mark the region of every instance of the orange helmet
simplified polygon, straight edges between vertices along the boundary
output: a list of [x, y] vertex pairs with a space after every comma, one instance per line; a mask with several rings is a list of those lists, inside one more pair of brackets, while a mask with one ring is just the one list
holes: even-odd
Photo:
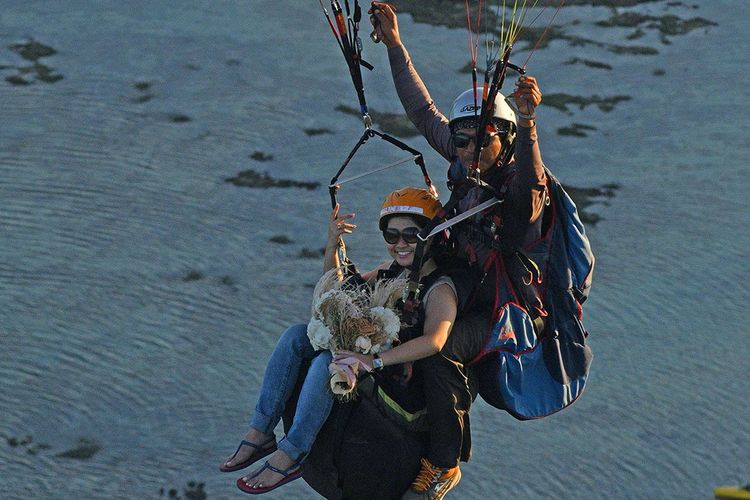
[[436, 196], [426, 189], [413, 187], [407, 187], [390, 193], [384, 200], [380, 213], [379, 225], [381, 230], [385, 228], [388, 217], [394, 215], [403, 215], [410, 216], [422, 219], [426, 222], [431, 219], [442, 209], [442, 205]]

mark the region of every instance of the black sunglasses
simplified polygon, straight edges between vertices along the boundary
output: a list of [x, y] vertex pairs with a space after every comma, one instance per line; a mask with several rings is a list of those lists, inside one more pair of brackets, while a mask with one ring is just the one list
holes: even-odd
[[387, 228], [382, 231], [385, 241], [389, 244], [396, 244], [401, 237], [407, 244], [413, 244], [417, 242], [420, 229], [416, 227], [408, 227], [401, 231], [393, 228]]
[[[452, 135], [453, 142], [456, 148], [463, 148], [468, 147], [469, 144], [476, 141], [476, 135], [474, 134], [469, 135], [463, 132], [457, 132]], [[485, 148], [489, 145], [490, 141], [494, 136], [498, 135], [498, 132], [494, 132], [485, 134], [482, 147]]]

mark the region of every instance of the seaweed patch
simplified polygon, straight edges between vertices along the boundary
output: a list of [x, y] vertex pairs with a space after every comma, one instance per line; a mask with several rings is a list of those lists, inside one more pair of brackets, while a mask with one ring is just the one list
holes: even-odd
[[254, 170], [246, 170], [239, 173], [234, 177], [226, 178], [225, 181], [239, 187], [260, 188], [303, 188], [309, 190], [315, 190], [320, 186], [320, 182], [313, 182], [297, 181], [289, 179], [276, 179], [272, 177], [266, 172], [258, 172]]
[[573, 114], [567, 106], [577, 106], [582, 110], [591, 105], [598, 107], [602, 112], [611, 112], [618, 103], [630, 100], [632, 97], [625, 95], [619, 95], [608, 97], [603, 97], [595, 95], [589, 97], [581, 96], [576, 96], [564, 93], [546, 94], [541, 105], [546, 105], [557, 109], [568, 114]]
[[139, 92], [139, 95], [130, 99], [133, 103], [142, 103], [147, 102], [155, 96], [148, 91], [151, 89], [151, 82], [143, 81], [138, 81], [133, 84], [134, 89]]
[[87, 460], [93, 457], [101, 448], [99, 444], [93, 440], [81, 438], [76, 447], [60, 453], [56, 455], [57, 457], [81, 460]]
[[309, 136], [313, 136], [327, 134], [333, 134], [333, 133], [330, 129], [326, 128], [305, 128], [307, 129], [303, 129], [304, 133]]
[[563, 185], [564, 188], [574, 201], [578, 209], [580, 217], [583, 223], [593, 225], [603, 219], [597, 214], [591, 213], [586, 211], [587, 208], [597, 203], [607, 205], [609, 199], [615, 196], [615, 191], [620, 188], [620, 185], [615, 183], [609, 183], [598, 188], [594, 187], [588, 188], [580, 188], [567, 185]]
[[596, 127], [584, 124], [574, 123], [567, 127], [562, 127], [557, 129], [557, 134], [564, 136], [587, 137], [588, 135], [585, 131], [594, 131], [598, 129]]
[[249, 157], [254, 160], [257, 161], [269, 161], [273, 159], [273, 155], [264, 153], [263, 151], [257, 150], [256, 149]]
[[40, 451], [50, 449], [50, 446], [44, 443], [34, 443], [32, 436], [27, 435], [22, 438], [12, 437], [6, 437], [6, 441], [8, 445], [12, 448], [20, 448], [25, 449], [28, 454], [32, 455], [36, 455]]
[[294, 242], [290, 238], [285, 235], [275, 235], [270, 238], [269, 241], [273, 243], [282, 244], [290, 244]]
[[159, 493], [159, 497], [167, 496], [167, 498], [177, 500], [207, 500], [207, 495], [205, 491], [205, 483], [199, 483], [195, 481], [189, 481], [183, 489], [182, 495], [181, 497], [176, 488], [170, 488], [169, 490], [165, 490], [165, 488], [160, 488]]
[[237, 291], [236, 283], [234, 279], [230, 276], [229, 275], [225, 275], [220, 278], [220, 284], [228, 287], [233, 291]]
[[203, 280], [204, 276], [201, 272], [193, 270], [190, 270], [182, 279], [183, 282], [189, 282]]
[[614, 13], [609, 19], [602, 21], [598, 21], [596, 24], [603, 27], [624, 27], [639, 28], [643, 26], [648, 29], [657, 30], [661, 35], [661, 42], [667, 44], [671, 43], [667, 37], [671, 36], [684, 35], [696, 29], [705, 28], [718, 25], [717, 23], [701, 17], [696, 17], [688, 19], [684, 19], [674, 15], [655, 16], [633, 12]]
[[[369, 113], [373, 121], [385, 132], [392, 135], [404, 138], [417, 137], [419, 133], [405, 114], [401, 113], [393, 113], [377, 112], [370, 109]], [[341, 104], [334, 109], [337, 111], [362, 118], [361, 111], [358, 109]]]
[[322, 258], [325, 254], [325, 247], [317, 249], [302, 248], [298, 254], [298, 258]]
[[606, 63], [575, 57], [566, 61], [564, 64], [569, 65], [581, 64], [587, 67], [598, 69], [613, 70], [612, 66]]
[[12, 50], [17, 53], [23, 58], [30, 61], [36, 61], [41, 58], [50, 56], [55, 54], [58, 52], [53, 48], [43, 44], [32, 39], [27, 42], [22, 44], [14, 44], [8, 47]]
[[[52, 68], [40, 62], [39, 58], [49, 57], [57, 54], [57, 50], [33, 39], [23, 43], [14, 44], [7, 47], [12, 51], [20, 55], [20, 57], [32, 63], [30, 66], [24, 66], [15, 68], [19, 74], [7, 76], [4, 80], [13, 85], [29, 85], [36, 81], [47, 83], [54, 83], [64, 79], [63, 75], [57, 72]], [[10, 66], [3, 66], [3, 69], [10, 69]]]

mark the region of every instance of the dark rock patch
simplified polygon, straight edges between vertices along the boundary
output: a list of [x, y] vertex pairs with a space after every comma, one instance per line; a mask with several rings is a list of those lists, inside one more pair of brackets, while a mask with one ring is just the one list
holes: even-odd
[[297, 256], [300, 258], [322, 258], [325, 254], [325, 247], [317, 249], [302, 248]]
[[607, 20], [597, 22], [596, 25], [604, 27], [627, 27], [638, 28], [637, 33], [642, 31], [640, 27], [656, 30], [660, 33], [661, 42], [665, 44], [670, 44], [671, 42], [668, 37], [673, 36], [684, 35], [696, 29], [705, 28], [712, 26], [717, 26], [717, 23], [701, 17], [696, 17], [688, 19], [684, 19], [674, 15], [655, 16], [633, 12], [616, 12]]
[[539, 49], [545, 48], [554, 40], [568, 40], [570, 37], [564, 33], [562, 27], [553, 25], [550, 25], [548, 30], [544, 25], [542, 26], [525, 26], [518, 36], [516, 43], [523, 42], [527, 44], [524, 48], [531, 49], [535, 46]]
[[[464, 2], [457, 0], [400, 0], [398, 4], [399, 13], [408, 13], [412, 15], [415, 22], [429, 24], [435, 26], [445, 26], [451, 28], [467, 28], [467, 22]], [[625, 7], [654, 2], [654, 0], [566, 0], [565, 6], [584, 5], [613, 7]], [[500, 21], [496, 15], [496, 9], [487, 9], [482, 13], [483, 23], [487, 22], [491, 26], [498, 26]], [[541, 7], [545, 6], [555, 8], [560, 4], [560, 0], [540, 0], [536, 6]], [[470, 3], [471, 11], [474, 22], [476, 15], [476, 3]], [[513, 2], [506, 2], [506, 7], [510, 13]], [[531, 19], [527, 19], [527, 24]]]
[[264, 152], [257, 150], [251, 154], [250, 158], [256, 161], [269, 161], [273, 159], [273, 155], [264, 153]]
[[633, 32], [626, 36], [627, 41], [628, 40], [633, 40], [642, 38], [646, 33], [642, 29], [638, 28]]
[[5, 78], [6, 81], [13, 85], [20, 86], [25, 85], [29, 85], [33, 82], [25, 79], [19, 75], [10, 75]]
[[184, 282], [189, 282], [201, 280], [205, 277], [204, 276], [201, 272], [193, 270], [186, 275], [182, 278], [183, 283]]
[[32, 443], [34, 441], [30, 435], [26, 435], [25, 437], [21, 438], [14, 437], [6, 438], [8, 445], [13, 448], [20, 446], [25, 446]]
[[320, 186], [320, 182], [312, 182], [298, 181], [287, 179], [277, 179], [273, 178], [266, 172], [261, 173], [253, 170], [246, 170], [237, 174], [237, 176], [225, 179], [225, 181], [233, 184], [238, 187], [261, 188], [303, 188], [309, 190], [315, 190]]
[[568, 65], [581, 64], [587, 67], [598, 69], [613, 70], [612, 66], [606, 63], [575, 57], [566, 61], [564, 64]]
[[154, 95], [149, 93], [147, 93], [131, 98], [131, 102], [133, 102], [138, 104], [147, 102], [153, 99]]
[[330, 129], [326, 128], [308, 128], [303, 130], [305, 134], [309, 136], [313, 136], [327, 134], [333, 134], [333, 133]]
[[43, 443], [38, 443], [40, 444], [35, 444], [27, 448], [27, 453], [31, 455], [35, 455], [40, 451], [46, 450], [52, 448], [48, 445]]
[[155, 95], [147, 91], [151, 90], [152, 82], [144, 81], [138, 81], [133, 84], [134, 89], [141, 93], [138, 96], [131, 98], [131, 102], [138, 103], [144, 103], [150, 101]]
[[616, 54], [635, 55], [656, 55], [659, 53], [658, 50], [652, 47], [642, 46], [625, 46], [609, 44], [606, 49]]
[[[369, 113], [373, 121], [382, 131], [392, 135], [404, 138], [414, 137], [420, 134], [419, 133], [405, 114], [401, 113], [387, 113], [370, 110]], [[355, 108], [340, 104], [334, 110], [361, 118], [360, 110]]]
[[60, 453], [56, 455], [57, 457], [81, 460], [87, 460], [93, 457], [100, 449], [100, 445], [94, 441], [82, 437], [79, 441], [78, 446], [69, 450]]
[[558, 128], [557, 131], [558, 134], [564, 136], [587, 137], [588, 135], [585, 131], [594, 131], [598, 129], [592, 126], [578, 123], [574, 123], [567, 127]]
[[39, 58], [46, 57], [56, 54], [58, 52], [53, 48], [31, 39], [27, 42], [22, 44], [16, 44], [9, 46], [9, 49], [17, 53], [23, 58], [30, 61], [37, 61]]
[[50, 449], [49, 445], [42, 443], [34, 443], [32, 436], [27, 435], [22, 438], [12, 437], [6, 437], [6, 441], [8, 445], [12, 448], [24, 448], [28, 454], [32, 455], [36, 455], [40, 451]]
[[581, 188], [565, 185], [563, 186], [576, 204], [581, 220], [586, 224], [594, 225], [602, 219], [599, 215], [591, 213], [586, 211], [587, 208], [595, 204], [599, 203], [607, 205], [609, 199], [615, 196], [615, 192], [620, 186], [615, 183], [609, 183], [598, 188], [594, 187], [590, 188]]
[[269, 241], [273, 243], [282, 244], [289, 244], [293, 243], [293, 241], [285, 235], [277, 235], [270, 238]]
[[171, 488], [166, 491], [164, 487], [159, 490], [159, 496], [162, 497], [166, 494], [167, 498], [177, 500], [207, 500], [207, 495], [205, 491], [205, 483], [199, 483], [195, 481], [190, 481], [183, 489], [182, 497], [180, 496], [176, 488]]
[[[55, 83], [65, 78], [61, 74], [56, 72], [53, 68], [39, 62], [39, 58], [51, 56], [57, 53], [55, 49], [32, 39], [25, 43], [10, 45], [9, 49], [17, 53], [24, 59], [33, 63], [29, 66], [17, 67], [18, 74], [8, 76], [4, 79], [12, 85], [28, 85], [38, 81], [46, 83]], [[3, 66], [2, 69], [10, 69], [10, 66]]]
[[563, 93], [557, 93], [555, 94], [548, 94], [544, 96], [542, 104], [558, 109], [569, 114], [573, 113], [569, 111], [568, 106], [578, 106], [581, 110], [590, 105], [594, 105], [604, 112], [611, 112], [618, 103], [625, 101], [630, 100], [631, 96], [622, 95], [607, 97], [603, 97], [595, 95], [589, 97], [581, 96], [575, 96]]
[[37, 80], [47, 83], [54, 83], [63, 79], [63, 75], [55, 72], [54, 69], [47, 66], [43, 64], [36, 62], [31, 68], [36, 74], [35, 76]]
[[[399, 13], [408, 13], [412, 15], [415, 22], [429, 24], [435, 26], [444, 26], [452, 28], [467, 28], [467, 22], [464, 2], [452, 0], [432, 0], [428, 1], [420, 0], [400, 0], [398, 4]], [[487, 11], [486, 15], [488, 16], [487, 22], [495, 25], [496, 17], [493, 9]]]

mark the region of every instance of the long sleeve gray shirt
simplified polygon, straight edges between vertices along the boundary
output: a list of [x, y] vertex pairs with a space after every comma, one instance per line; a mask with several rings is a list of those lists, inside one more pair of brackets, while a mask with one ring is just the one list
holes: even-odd
[[[402, 44], [388, 50], [389, 61], [396, 90], [407, 115], [418, 130], [441, 156], [450, 162], [456, 155], [456, 149], [452, 142], [447, 118], [435, 105], [427, 89], [413, 65], [406, 49]], [[515, 152], [516, 174], [509, 184], [505, 213], [507, 217], [509, 207], [516, 222], [529, 224], [535, 222], [541, 214], [544, 206], [546, 178], [537, 138], [536, 127], [519, 127], [515, 144]]]

